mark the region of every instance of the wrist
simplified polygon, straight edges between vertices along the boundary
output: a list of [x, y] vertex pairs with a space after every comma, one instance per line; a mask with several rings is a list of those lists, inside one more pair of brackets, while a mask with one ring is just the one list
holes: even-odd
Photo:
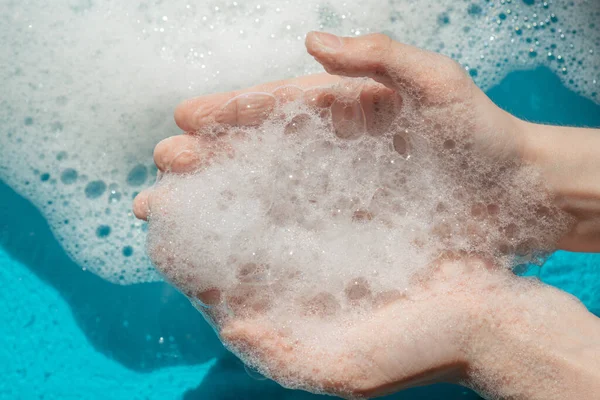
[[600, 130], [557, 126], [544, 125], [517, 120], [524, 139], [523, 157], [526, 162], [531, 163], [540, 169], [547, 181], [549, 187], [555, 196], [575, 198], [600, 198], [600, 182], [597, 178], [600, 171]]
[[568, 127], [542, 125], [518, 120], [519, 129], [522, 134], [523, 142], [522, 157], [525, 162], [534, 166], [540, 171], [545, 184], [558, 207], [572, 215], [575, 221], [572, 230], [559, 242], [559, 248], [567, 250], [595, 252], [600, 251], [600, 178], [600, 130]]
[[585, 395], [600, 390], [595, 386], [600, 382], [600, 345], [598, 337], [600, 322], [573, 297], [554, 288], [523, 279], [514, 278], [494, 287], [493, 293], [487, 293], [474, 309], [472, 333], [466, 353], [468, 363], [465, 384], [485, 395], [503, 398], [528, 399], [567, 398], [578, 393], [577, 398], [592, 398]]

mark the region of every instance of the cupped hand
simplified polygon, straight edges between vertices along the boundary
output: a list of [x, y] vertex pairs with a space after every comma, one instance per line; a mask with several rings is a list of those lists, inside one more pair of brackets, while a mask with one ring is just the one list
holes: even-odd
[[[465, 159], [456, 156], [450, 160], [458, 163], [452, 172], [479, 167], [489, 170], [492, 177], [520, 164], [526, 156], [525, 140], [520, 122], [494, 105], [475, 85], [462, 68], [449, 58], [395, 42], [380, 34], [354, 38], [339, 38], [325, 33], [309, 33], [306, 42], [307, 49], [325, 68], [327, 73], [261, 85], [241, 91], [203, 96], [183, 102], [175, 112], [176, 123], [187, 133], [161, 141], [155, 149], [155, 163], [161, 172], [187, 173], [209, 165], [214, 156], [231, 150], [221, 136], [235, 134], [236, 127], [257, 126], [270, 117], [281, 103], [300, 100], [321, 111], [322, 118], [330, 120], [336, 136], [350, 140], [365, 135], [379, 136], [393, 128], [395, 133], [391, 144], [400, 157], [408, 158], [419, 148], [425, 146], [442, 157], [460, 146], [467, 155]], [[370, 293], [368, 282], [349, 282], [345, 295], [352, 301], [358, 293], [372, 304], [374, 311], [367, 319], [351, 327], [344, 335], [345, 351], [332, 354], [325, 349], [299, 342], [280, 327], [270, 325], [260, 316], [260, 306], [253, 313], [232, 317], [213, 314], [210, 308], [204, 309], [224, 341], [239, 354], [252, 354], [252, 362], [265, 374], [290, 386], [311, 389], [344, 396], [378, 396], [407, 387], [443, 381], [458, 382], [467, 379], [478, 323], [484, 319], [479, 305], [489, 295], [496, 295], [512, 285], [515, 279], [509, 272], [473, 255], [445, 255], [423, 276], [415, 276], [409, 289], [387, 293]], [[479, 182], [464, 192], [473, 218], [465, 226], [476, 236], [485, 237], [484, 220], [494, 220], [499, 212], [497, 203], [470, 200]], [[146, 220], [162, 202], [161, 194], [152, 188], [139, 194], [134, 201], [134, 214]], [[206, 305], [214, 305], [226, 300], [232, 303], [253, 303], [257, 293], [246, 293], [231, 301], [216, 289], [199, 293], [187, 289], [186, 294]], [[171, 259], [156, 266], [176, 285], [190, 287], [176, 271], [179, 260]], [[451, 228], [443, 226], [431, 233], [443, 240], [452, 235]], [[521, 243], [517, 239], [505, 245], [504, 252], [515, 251]], [[308, 305], [313, 310], [327, 308], [327, 301], [319, 298], [317, 304]], [[292, 131], [303, 121], [297, 120], [286, 127]], [[366, 78], [347, 82], [341, 77]], [[209, 130], [210, 135], [197, 134]], [[478, 165], [468, 165], [474, 159]]]

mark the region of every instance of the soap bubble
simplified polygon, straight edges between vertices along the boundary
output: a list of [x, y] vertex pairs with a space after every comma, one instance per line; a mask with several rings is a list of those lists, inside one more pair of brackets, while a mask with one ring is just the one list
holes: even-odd
[[[274, 349], [284, 349], [287, 375], [269, 368], [269, 360], [277, 356], [261, 354], [260, 350], [222, 338], [228, 346], [259, 374], [274, 378], [287, 387], [298, 387], [317, 392], [328, 392], [313, 380], [315, 359], [303, 358], [323, 353], [326, 360], [341, 358], [358, 345], [347, 334], [389, 305], [407, 299], [416, 282], [433, 281], [440, 263], [466, 254], [507, 271], [526, 262], [540, 263], [562, 235], [571, 228], [572, 218], [554, 205], [535, 169], [512, 159], [488, 159], [475, 152], [464, 137], [469, 127], [458, 122], [422, 124], [421, 110], [407, 99], [387, 130], [376, 135], [356, 134], [356, 125], [331, 123], [336, 112], [322, 114], [322, 107], [309, 107], [300, 95], [297, 100], [276, 106], [270, 117], [258, 126], [236, 127], [243, 135], [227, 134], [234, 130], [229, 125], [211, 126], [196, 133], [192, 140], [213, 140], [234, 152], [214, 155], [209, 164], [189, 174], [163, 173], [150, 195], [147, 250], [158, 270], [190, 299], [217, 330], [240, 321], [253, 323], [269, 333], [260, 342], [275, 340]], [[359, 87], [363, 79], [346, 79], [330, 88], [336, 99], [328, 105], [332, 110], [338, 104], [351, 104], [355, 97], [348, 97], [347, 87]], [[311, 126], [310, 133], [289, 124]], [[436, 314], [419, 315], [424, 320], [435, 320]], [[403, 318], [396, 307], [390, 318]], [[466, 123], [474, 119], [467, 109]], [[359, 366], [369, 369], [368, 358]]]
[[[153, 146], [162, 139], [179, 132], [173, 123], [172, 112], [176, 104], [185, 98], [251, 86], [263, 82], [323, 71], [306, 53], [302, 41], [307, 31], [321, 29], [348, 36], [383, 31], [399, 41], [445, 53], [468, 67], [477, 84], [486, 90], [512, 69], [545, 65], [557, 72], [567, 86], [596, 101], [600, 47], [597, 24], [600, 17], [596, 0], [563, 3], [534, 2], [530, 5], [516, 1], [499, 6], [496, 2], [474, 1], [463, 3], [433, 0], [421, 1], [406, 0], [371, 4], [363, 1], [319, 1], [285, 2], [266, 0], [257, 4], [200, 2], [149, 0], [87, 2], [4, 1], [0, 17], [2, 27], [0, 53], [0, 76], [3, 86], [0, 102], [0, 120], [5, 134], [0, 135], [0, 178], [39, 207], [66, 251], [82, 266], [104, 278], [119, 284], [158, 280], [143, 250], [145, 238], [144, 224], [135, 222], [128, 199], [151, 182], [151, 170], [144, 180], [143, 166], [151, 166]], [[289, 127], [290, 134], [301, 135], [314, 129], [300, 116]], [[97, 238], [94, 228], [104, 224], [112, 228], [109, 238]], [[103, 181], [105, 190], [85, 191], [88, 184]], [[121, 251], [124, 241], [136, 251], [126, 258]], [[286, 213], [284, 199], [274, 205], [273, 212]], [[49, 179], [44, 182], [34, 170], [49, 174]], [[351, 135], [362, 141], [361, 131], [355, 129]], [[113, 183], [121, 189], [113, 193], [109, 188]], [[557, 57], [553, 60], [545, 56], [549, 50]], [[109, 203], [111, 214], [103, 212]], [[287, 88], [292, 99], [295, 89]], [[507, 17], [498, 25], [502, 13]], [[530, 49], [538, 55], [530, 58]]]

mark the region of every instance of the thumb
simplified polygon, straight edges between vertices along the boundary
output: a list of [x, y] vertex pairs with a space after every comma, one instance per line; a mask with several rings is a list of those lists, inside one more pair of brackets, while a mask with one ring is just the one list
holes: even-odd
[[324, 32], [310, 32], [306, 38], [306, 46], [309, 53], [331, 74], [352, 77], [368, 77], [392, 89], [398, 89], [426, 96], [453, 81], [461, 81], [466, 75], [461, 67], [448, 57], [394, 41], [384, 34], [371, 34], [359, 37], [340, 37]]

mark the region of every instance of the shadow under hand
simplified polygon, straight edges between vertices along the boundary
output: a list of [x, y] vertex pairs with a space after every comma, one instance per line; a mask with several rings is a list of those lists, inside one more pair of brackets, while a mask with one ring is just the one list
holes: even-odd
[[25, 265], [41, 279], [56, 289], [70, 306], [75, 320], [94, 348], [128, 368], [140, 371], [148, 371], [165, 366], [203, 363], [226, 352], [211, 328], [183, 295], [166, 283], [156, 283], [121, 286], [110, 283], [85, 270], [71, 260], [54, 237], [45, 219], [34, 206], [0, 180], [0, 245], [13, 257]]

